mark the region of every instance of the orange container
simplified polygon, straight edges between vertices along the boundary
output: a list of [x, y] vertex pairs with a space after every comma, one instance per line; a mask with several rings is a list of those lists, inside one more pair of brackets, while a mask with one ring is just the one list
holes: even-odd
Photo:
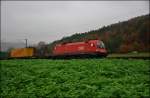
[[34, 48], [19, 48], [11, 50], [10, 55], [10, 57], [15, 58], [28, 57], [32, 57], [34, 54]]

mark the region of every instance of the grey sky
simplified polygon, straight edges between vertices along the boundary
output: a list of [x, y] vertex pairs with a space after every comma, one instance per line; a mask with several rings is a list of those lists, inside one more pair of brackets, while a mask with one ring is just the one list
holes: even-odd
[[121, 21], [127, 20], [133, 17], [144, 15], [149, 13], [149, 1], [2, 1], [1, 4], [1, 39], [4, 41], [10, 41], [17, 42], [15, 41], [24, 42], [24, 38], [28, 38], [30, 43], [37, 43], [40, 41], [51, 42], [55, 40], [60, 39], [64, 36], [68, 36], [77, 33], [85, 32], [90, 30], [97, 29], [105, 25], [107, 25]]

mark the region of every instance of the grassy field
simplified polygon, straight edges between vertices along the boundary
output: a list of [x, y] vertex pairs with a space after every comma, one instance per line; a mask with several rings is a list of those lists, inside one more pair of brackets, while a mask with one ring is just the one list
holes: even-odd
[[149, 98], [150, 96], [149, 91], [150, 93], [150, 76], [149, 78], [150, 70], [150, 60], [122, 59], [88, 59], [58, 60], [36, 59], [32, 59], [28, 60], [1, 60], [1, 67], [0, 71], [1, 75], [1, 92], [0, 94], [1, 98]]

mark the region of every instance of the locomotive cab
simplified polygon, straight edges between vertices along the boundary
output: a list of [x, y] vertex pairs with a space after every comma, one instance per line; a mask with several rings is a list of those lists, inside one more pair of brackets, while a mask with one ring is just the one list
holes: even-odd
[[105, 43], [104, 45], [103, 41], [98, 40], [96, 44], [97, 48], [96, 46], [96, 52], [99, 54], [97, 55], [107, 56], [107, 52], [105, 48]]
[[104, 41], [97, 41], [97, 48], [105, 48], [105, 46], [103, 42]]

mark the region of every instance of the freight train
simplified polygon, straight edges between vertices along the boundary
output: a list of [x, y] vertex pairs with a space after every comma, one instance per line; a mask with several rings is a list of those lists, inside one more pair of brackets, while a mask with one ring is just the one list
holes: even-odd
[[47, 58], [64, 58], [79, 57], [79, 58], [86, 57], [106, 57], [107, 55], [107, 51], [103, 42], [104, 41], [98, 40], [90, 40], [88, 41], [78, 42], [66, 43], [56, 44], [53, 49], [51, 54], [46, 53], [43, 51], [44, 54], [41, 55], [36, 48], [32, 47], [28, 48], [23, 48], [15, 49], [11, 50], [10, 54], [10, 58], [40, 58], [38, 57]]

